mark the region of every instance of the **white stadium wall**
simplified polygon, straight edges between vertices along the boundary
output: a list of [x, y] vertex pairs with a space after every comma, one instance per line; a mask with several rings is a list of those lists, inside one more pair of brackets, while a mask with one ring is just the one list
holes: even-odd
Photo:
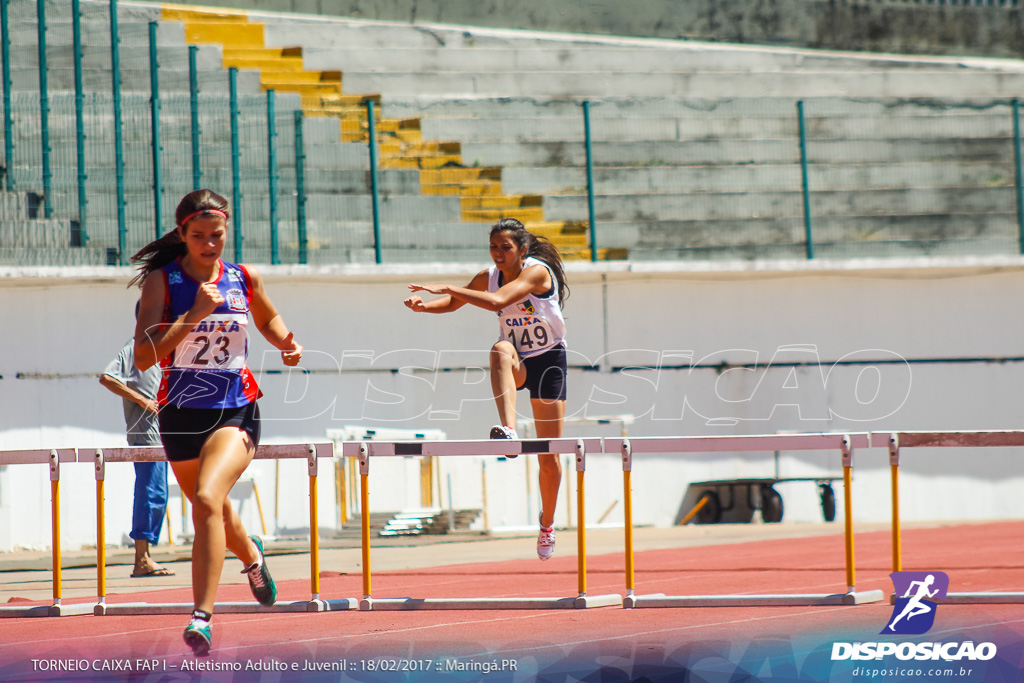
[[[629, 435], [761, 434], [782, 431], [841, 431], [1013, 429], [1023, 425], [1020, 396], [1024, 382], [1024, 319], [1019, 314], [1019, 292], [1024, 290], [1024, 260], [1005, 258], [996, 260], [689, 265], [681, 264], [571, 264], [567, 320], [570, 354], [570, 416], [635, 415]], [[485, 438], [495, 416], [486, 373], [487, 349], [498, 334], [492, 314], [468, 307], [447, 316], [416, 315], [402, 307], [408, 281], [465, 283], [474, 271], [461, 266], [320, 269], [262, 267], [271, 296], [306, 350], [302, 371], [285, 371], [262, 337], [252, 340], [249, 359], [261, 382], [264, 443], [325, 441], [326, 430], [346, 425], [444, 430], [450, 439]], [[126, 289], [128, 269], [10, 270], [0, 274], [0, 302], [6, 332], [0, 340], [0, 449], [123, 446], [121, 402], [99, 385], [97, 375], [132, 333], [135, 291]], [[1020, 449], [904, 451], [901, 500], [904, 521], [1016, 518], [1022, 515]], [[697, 501], [693, 481], [774, 475], [776, 453], [636, 457], [633, 468], [634, 523], [671, 526]], [[537, 516], [536, 463], [521, 459], [446, 458], [441, 461], [442, 502], [460, 508], [483, 507], [482, 477], [486, 475], [488, 520], [491, 527], [530, 526]], [[0, 466], [0, 550], [50, 545], [49, 478], [44, 466]], [[251, 466], [271, 533], [308, 528], [308, 481], [304, 461], [258, 461]], [[90, 464], [69, 464], [61, 472], [62, 536], [65, 549], [95, 543], [95, 484]], [[854, 520], [885, 523], [890, 511], [888, 456], [882, 448], [854, 452]], [[371, 510], [386, 511], [420, 507], [418, 461], [382, 459], [371, 464]], [[623, 522], [621, 466], [617, 455], [593, 455], [587, 460], [587, 521]], [[129, 464], [109, 465], [106, 489], [108, 543], [120, 543], [129, 530], [133, 476]], [[839, 453], [777, 453], [779, 473], [787, 477], [826, 477], [841, 474]], [[787, 522], [821, 521], [815, 488], [809, 482], [781, 484]], [[319, 481], [320, 525], [337, 528], [334, 467], [323, 462]], [[250, 485], [235, 492], [246, 524], [258, 531], [260, 523]], [[568, 427], [566, 435], [619, 436], [618, 426]], [[572, 505], [560, 504], [559, 525], [575, 519], [575, 476], [571, 474]], [[182, 530], [177, 495], [171, 503], [173, 533]], [[520, 414], [529, 417], [528, 402], [522, 397]]]

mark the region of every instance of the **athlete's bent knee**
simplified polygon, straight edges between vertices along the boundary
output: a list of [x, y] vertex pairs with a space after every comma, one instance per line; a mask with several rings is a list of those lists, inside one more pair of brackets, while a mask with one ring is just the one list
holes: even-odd
[[511, 365], [516, 357], [516, 352], [511, 343], [503, 340], [495, 343], [492, 347], [490, 353], [491, 364], [499, 363]]
[[198, 490], [194, 497], [193, 503], [194, 515], [198, 518], [206, 518], [222, 514], [224, 501], [216, 498], [208, 492], [203, 490]]

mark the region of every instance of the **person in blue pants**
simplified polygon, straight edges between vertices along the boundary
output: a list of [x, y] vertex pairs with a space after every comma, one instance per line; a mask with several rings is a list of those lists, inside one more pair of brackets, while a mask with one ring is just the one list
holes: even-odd
[[[130, 339], [99, 377], [101, 385], [122, 398], [128, 444], [132, 446], [161, 445], [158, 427], [158, 408], [156, 396], [161, 377], [161, 367], [155, 366], [140, 372], [134, 364], [134, 339]], [[167, 481], [167, 462], [134, 462], [135, 474], [134, 507], [130, 537], [135, 541], [135, 559], [131, 577], [173, 576], [174, 572], [156, 562], [151, 555], [150, 548], [158, 543], [166, 511], [168, 494]]]

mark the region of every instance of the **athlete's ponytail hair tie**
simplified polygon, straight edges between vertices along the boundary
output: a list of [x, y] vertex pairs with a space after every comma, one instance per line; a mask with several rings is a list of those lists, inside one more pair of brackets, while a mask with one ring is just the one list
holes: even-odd
[[224, 212], [217, 209], [207, 208], [192, 213], [188, 215], [179, 223], [178, 227], [183, 228], [188, 222], [197, 217], [203, 215], [211, 215], [218, 216], [227, 220], [227, 214]]

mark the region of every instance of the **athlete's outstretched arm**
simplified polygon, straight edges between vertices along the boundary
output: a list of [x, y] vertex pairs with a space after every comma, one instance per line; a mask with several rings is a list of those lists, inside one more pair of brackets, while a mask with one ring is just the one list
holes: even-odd
[[301, 361], [303, 347], [294, 340], [294, 334], [289, 330], [283, 319], [276, 309], [266, 292], [262, 278], [258, 271], [253, 266], [245, 266], [250, 278], [252, 289], [252, 297], [250, 303], [250, 311], [255, 326], [269, 343], [281, 351], [282, 361], [286, 366], [295, 366]]
[[205, 283], [199, 287], [194, 304], [190, 310], [175, 320], [168, 323], [163, 321], [167, 290], [165, 281], [161, 273], [155, 272], [147, 276], [144, 282], [140, 299], [140, 307], [136, 326], [134, 356], [136, 365], [142, 372], [159, 362], [174, 350], [193, 328], [196, 324], [209, 315], [223, 302], [223, 298], [214, 283]]
[[[458, 299], [438, 289], [450, 287], [449, 285], [430, 285], [408, 284], [410, 291], [426, 291], [433, 294], [444, 294], [440, 298], [425, 302], [418, 296], [411, 296], [404, 300], [404, 304], [415, 312], [438, 313], [447, 313], [457, 310], [465, 305], [466, 301]], [[488, 271], [484, 270], [476, 275], [465, 288], [455, 288], [470, 291], [485, 292], [487, 288]]]
[[[459, 287], [445, 284], [429, 285], [409, 284], [411, 291], [425, 291], [435, 294], [446, 295], [454, 302], [460, 302], [459, 306], [467, 303], [491, 311], [498, 311], [515, 302], [522, 300], [531, 293], [541, 293], [551, 288], [551, 279], [548, 269], [543, 266], [535, 265], [524, 269], [520, 276], [493, 292], [486, 292], [486, 271], [476, 277], [470, 287]], [[472, 286], [482, 274], [484, 287], [478, 289]]]

